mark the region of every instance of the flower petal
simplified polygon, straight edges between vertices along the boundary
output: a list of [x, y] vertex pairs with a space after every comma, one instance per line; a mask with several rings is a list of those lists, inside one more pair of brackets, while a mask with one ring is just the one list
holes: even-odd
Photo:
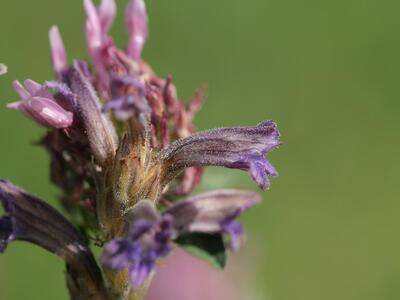
[[102, 30], [104, 33], [109, 31], [110, 28], [112, 24], [116, 14], [116, 5], [115, 0], [102, 0], [102, 1], [98, 9], [98, 13]]
[[199, 232], [210, 233], [221, 232], [221, 224], [237, 217], [246, 210], [260, 202], [260, 198], [258, 194], [254, 192], [245, 191], [230, 189], [220, 190], [204, 193], [190, 197], [176, 204], [164, 212], [173, 216], [175, 229], [180, 232]]
[[84, 0], [84, 7], [86, 15], [86, 38], [87, 46], [90, 52], [101, 47], [103, 38], [103, 34], [97, 9], [91, 0]]
[[11, 224], [12, 240], [23, 240], [32, 242], [62, 257], [66, 257], [80, 251], [80, 248], [84, 247], [85, 243], [76, 229], [59, 213], [47, 204], [40, 200], [30, 195], [8, 182], [0, 179], [0, 199], [10, 221], [6, 227], [7, 219], [3, 219], [1, 228], [4, 234], [4, 227], [9, 232]]
[[129, 0], [125, 13], [125, 24], [129, 34], [129, 42], [127, 51], [129, 56], [135, 60], [139, 60], [141, 56], [142, 50], [147, 39], [148, 35], [148, 20], [145, 3], [143, 0]]
[[125, 214], [126, 225], [124, 237], [117, 239], [113, 239], [106, 244], [102, 257], [102, 263], [111, 270], [118, 271], [127, 268], [129, 273], [130, 281], [132, 287], [137, 287], [143, 284], [154, 270], [156, 260], [167, 255], [171, 250], [170, 243], [174, 234], [173, 221], [172, 217], [168, 215], [162, 217], [156, 209], [153, 202], [149, 200], [142, 200]]
[[33, 97], [29, 99], [15, 103], [10, 103], [7, 107], [21, 110], [25, 115], [44, 127], [53, 128], [66, 128], [72, 125], [73, 119], [73, 114], [65, 110], [54, 101], [54, 100], [46, 98], [40, 97]]
[[83, 122], [89, 141], [91, 148], [98, 163], [103, 164], [114, 157], [117, 145], [117, 136], [114, 127], [111, 122], [100, 110], [100, 102], [93, 87], [86, 77], [83, 75], [76, 62], [70, 72], [69, 77], [72, 92], [76, 95], [77, 107], [79, 116]]
[[268, 175], [273, 176], [277, 175], [276, 171], [268, 161], [264, 157], [267, 153], [279, 145], [279, 133], [274, 122], [270, 121], [266, 121], [254, 127], [222, 128], [196, 133], [186, 138], [178, 140], [161, 152], [160, 157], [164, 165], [165, 175], [165, 183], [168, 182], [186, 167], [197, 166], [223, 166], [229, 168], [234, 168], [248, 171], [252, 177], [264, 191], [269, 187]]
[[51, 52], [51, 58], [53, 66], [54, 71], [60, 78], [62, 74], [68, 67], [67, 57], [63, 41], [61, 35], [57, 26], [52, 26], [49, 31], [49, 37]]
[[97, 299], [108, 299], [100, 271], [91, 252], [86, 243], [76, 228], [58, 212], [49, 205], [8, 182], [0, 179], [0, 200], [7, 215], [0, 219], [0, 250], [4, 250], [8, 242], [14, 240], [19, 240], [31, 242], [42, 247], [66, 260], [67, 264], [68, 283], [71, 294], [78, 291], [83, 298], [79, 299], [90, 299], [83, 297], [89, 295]]

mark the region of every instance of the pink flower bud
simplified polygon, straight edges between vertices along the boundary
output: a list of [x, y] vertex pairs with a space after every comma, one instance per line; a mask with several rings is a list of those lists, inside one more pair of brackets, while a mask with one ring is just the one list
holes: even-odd
[[44, 127], [55, 128], [66, 128], [72, 125], [73, 119], [73, 114], [63, 109], [41, 85], [31, 80], [26, 80], [23, 85], [18, 81], [14, 81], [13, 84], [16, 91], [23, 100], [7, 104], [8, 108], [16, 109], [21, 111], [28, 117]]
[[88, 49], [91, 54], [93, 51], [101, 47], [102, 43], [102, 30], [98, 13], [96, 8], [91, 0], [84, 0], [84, 7], [86, 15], [86, 40]]
[[127, 28], [129, 35], [129, 42], [127, 51], [129, 56], [135, 60], [139, 60], [141, 56], [141, 53], [148, 36], [148, 19], [145, 4], [143, 0], [130, 0], [127, 6], [125, 13], [125, 24]]
[[59, 77], [62, 72], [66, 70], [68, 66], [66, 51], [65, 52], [64, 44], [57, 26], [52, 26], [49, 32], [49, 38], [51, 50], [51, 57], [54, 71]]
[[102, 0], [102, 1], [98, 9], [98, 13], [102, 30], [104, 34], [105, 33], [108, 32], [112, 24], [116, 14], [116, 7], [115, 0]]

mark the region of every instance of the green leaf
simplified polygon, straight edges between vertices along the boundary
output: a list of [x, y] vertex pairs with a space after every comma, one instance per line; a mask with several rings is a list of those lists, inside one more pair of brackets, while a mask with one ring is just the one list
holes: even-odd
[[194, 256], [206, 261], [216, 268], [223, 270], [226, 264], [226, 251], [222, 235], [220, 234], [193, 233], [188, 233], [180, 236], [174, 241], [182, 247], [188, 252]]

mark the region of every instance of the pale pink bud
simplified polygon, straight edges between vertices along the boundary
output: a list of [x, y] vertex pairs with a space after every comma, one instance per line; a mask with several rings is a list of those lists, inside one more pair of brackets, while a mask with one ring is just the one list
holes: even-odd
[[64, 44], [57, 26], [52, 26], [49, 32], [49, 38], [51, 50], [51, 56], [54, 72], [59, 75], [67, 69], [68, 65], [66, 52], [64, 46]]
[[98, 9], [98, 14], [100, 21], [101, 26], [103, 33], [104, 33], [108, 32], [112, 24], [116, 14], [116, 7], [115, 0], [102, 0], [102, 1]]
[[96, 49], [100, 48], [102, 44], [102, 30], [98, 13], [96, 8], [91, 0], [84, 0], [84, 7], [86, 15], [86, 39], [88, 50], [92, 53]]
[[66, 128], [72, 125], [73, 119], [73, 114], [65, 110], [58, 104], [55, 101], [49, 93], [43, 89], [41, 85], [31, 80], [26, 80], [23, 85], [18, 81], [14, 81], [13, 84], [16, 91], [23, 100], [7, 104], [8, 108], [16, 109], [21, 111], [28, 117], [44, 127], [55, 128]]
[[125, 24], [127, 28], [129, 35], [129, 42], [127, 51], [129, 56], [135, 60], [139, 60], [141, 56], [142, 50], [147, 39], [148, 35], [148, 19], [145, 5], [144, 0], [129, 0], [125, 13]]
[[73, 114], [65, 110], [51, 99], [40, 97], [33, 97], [27, 100], [11, 103], [7, 107], [16, 109], [22, 111], [25, 115], [44, 127], [57, 128], [65, 128], [69, 127], [72, 123], [73, 119]]

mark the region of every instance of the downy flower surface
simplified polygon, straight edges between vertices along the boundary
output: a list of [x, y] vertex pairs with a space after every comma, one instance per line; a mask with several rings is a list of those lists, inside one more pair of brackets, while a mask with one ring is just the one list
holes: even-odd
[[[54, 25], [49, 32], [51, 59], [56, 79], [41, 84], [29, 79], [21, 83], [15, 79], [13, 86], [21, 100], [8, 104], [8, 107], [18, 110], [47, 130], [40, 143], [48, 152], [51, 160], [51, 181], [61, 189], [60, 202], [74, 224], [44, 202], [6, 181], [0, 180], [0, 198], [6, 213], [0, 220], [0, 251], [4, 251], [10, 241], [22, 240], [34, 243], [63, 258], [67, 265], [67, 284], [72, 299], [142, 299], [157, 265], [158, 260], [168, 255], [176, 245], [194, 247], [211, 257], [218, 253], [217, 263], [224, 265], [224, 253], [226, 249], [238, 250], [243, 230], [237, 219], [243, 212], [260, 202], [260, 197], [255, 192], [224, 189], [190, 196], [200, 182], [204, 166], [219, 166], [247, 171], [252, 179], [263, 190], [269, 189], [269, 176], [276, 176], [278, 171], [264, 158], [270, 151], [279, 146], [279, 133], [273, 121], [264, 121], [253, 127], [219, 128], [201, 132], [195, 132], [192, 119], [203, 103], [204, 91], [200, 88], [189, 103], [180, 102], [171, 76], [161, 79], [141, 57], [148, 34], [148, 19], [144, 0], [130, 0], [125, 11], [125, 23], [129, 36], [126, 50], [118, 49], [108, 34], [116, 14], [115, 0], [102, 0], [97, 8], [91, 0], [84, 0], [86, 41], [91, 63], [80, 60], [69, 61], [59, 29]], [[97, 262], [89, 247], [89, 243], [104, 249], [101, 257]], [[0, 74], [7, 72], [5, 65], [0, 65]]]

